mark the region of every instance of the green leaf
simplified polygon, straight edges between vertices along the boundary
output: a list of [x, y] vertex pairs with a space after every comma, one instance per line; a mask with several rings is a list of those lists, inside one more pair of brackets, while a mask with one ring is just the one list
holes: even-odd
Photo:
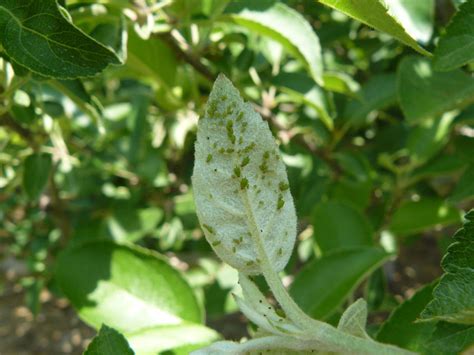
[[92, 76], [100, 72], [109, 64], [120, 64], [119, 58], [110, 50], [92, 38], [83, 33], [66, 19], [63, 15], [55, 0], [33, 1], [23, 3], [13, 0], [3, 0], [0, 5], [0, 38], [4, 51], [16, 62], [34, 72], [41, 75], [61, 79], [72, 79], [80, 77]]
[[85, 351], [83, 355], [133, 355], [134, 351], [130, 347], [127, 341], [124, 336], [112, 328], [104, 325], [100, 329], [99, 334], [94, 338]]
[[459, 212], [456, 208], [449, 205], [441, 199], [431, 198], [424, 198], [419, 201], [408, 201], [402, 204], [395, 212], [392, 218], [389, 228], [392, 232], [398, 235], [408, 235], [418, 233], [439, 226], [444, 226], [460, 222], [461, 217]]
[[447, 252], [442, 261], [442, 266], [445, 272], [438, 285], [433, 292], [433, 299], [422, 312], [421, 317], [426, 320], [443, 320], [449, 322], [474, 325], [474, 258], [472, 257], [474, 254], [474, 209], [465, 215], [466, 221], [463, 228], [458, 231], [454, 236], [454, 241], [449, 247]]
[[[470, 355], [469, 347], [470, 349], [474, 343], [474, 326], [469, 326], [444, 322], [439, 322], [430, 340], [426, 345], [423, 353], [427, 355], [457, 355], [459, 354]], [[467, 349], [469, 351], [462, 352]]]
[[331, 252], [305, 266], [296, 276], [294, 281], [290, 289], [290, 293], [301, 308], [314, 318], [321, 319], [327, 318], [336, 311], [338, 307], [342, 304], [361, 281], [365, 278], [374, 270], [386, 261], [391, 256], [381, 249], [373, 247], [361, 247]]
[[89, 93], [86, 89], [83, 83], [79, 78], [75, 80], [58, 80], [49, 82], [53, 87], [61, 92], [72, 100], [77, 106], [80, 109], [86, 114], [88, 114], [96, 124], [100, 127], [103, 125], [102, 120], [103, 108], [99, 100], [94, 96]]
[[231, 21], [247, 28], [251, 31], [271, 38], [278, 42], [291, 54], [301, 61], [307, 68], [311, 76], [320, 86], [324, 85], [322, 77], [323, 69], [323, 65], [319, 40], [311, 26], [301, 14], [281, 2], [272, 0], [261, 0], [257, 2], [249, 0], [233, 1], [226, 9], [225, 14], [221, 19]]
[[454, 69], [466, 64], [474, 60], [474, 1], [468, 1], [460, 6], [459, 10], [455, 15], [446, 29], [446, 33], [441, 36], [434, 54], [434, 65], [435, 69], [445, 71]]
[[51, 171], [52, 165], [52, 159], [50, 154], [44, 153], [33, 153], [26, 158], [24, 162], [23, 181], [23, 186], [30, 200], [36, 201], [43, 191], [47, 184], [49, 175]]
[[366, 82], [358, 93], [358, 97], [348, 102], [344, 111], [343, 118], [351, 127], [358, 128], [369, 123], [371, 119], [371, 112], [378, 110], [383, 109], [396, 103], [397, 101], [396, 76], [393, 74], [382, 74], [373, 77]]
[[170, 325], [154, 327], [145, 329], [135, 332], [126, 334], [127, 339], [137, 354], [144, 355], [154, 355], [166, 351], [172, 350], [174, 354], [189, 354], [189, 351], [200, 348], [220, 339], [220, 335], [215, 331], [209, 328], [199, 324], [185, 322], [177, 325]]
[[215, 83], [206, 106], [206, 114], [199, 120], [195, 156], [195, 162], [192, 180], [197, 214], [206, 237], [218, 256], [227, 263], [240, 271], [255, 274], [261, 273], [260, 258], [265, 253], [274, 270], [279, 271], [285, 267], [292, 252], [296, 235], [296, 220], [295, 209], [289, 187], [286, 170], [273, 137], [267, 123], [255, 111], [250, 103], [244, 103], [237, 90], [225, 76], [220, 75]]
[[471, 200], [474, 196], [474, 164], [470, 164], [459, 180], [454, 190], [448, 200], [454, 202], [459, 202], [467, 200]]
[[427, 59], [410, 56], [404, 58], [401, 62], [398, 69], [398, 93], [401, 107], [409, 124], [417, 123], [427, 118], [435, 118], [446, 111], [461, 108], [474, 101], [474, 79], [463, 72], [459, 70], [448, 72], [435, 72], [430, 61]]
[[424, 55], [430, 55], [430, 53], [421, 47], [416, 41], [406, 30], [398, 20], [391, 15], [389, 9], [384, 1], [378, 0], [361, 0], [357, 1], [349, 0], [318, 0], [322, 3], [344, 13], [349, 16], [363, 23], [380, 31], [385, 32]]
[[[159, 37], [154, 37], [148, 40], [144, 40], [137, 35], [134, 31], [130, 31], [128, 41], [128, 53], [126, 65], [118, 70], [118, 75], [121, 76], [134, 79], [139, 78], [147, 83], [149, 83], [157, 90], [157, 101], [167, 109], [172, 110], [180, 107], [181, 103], [177, 96], [173, 93], [172, 88], [177, 85], [177, 81], [178, 69], [180, 66], [174, 53]], [[157, 65], [157, 58], [159, 58], [159, 65]]]
[[422, 351], [425, 344], [430, 338], [436, 327], [436, 323], [426, 323], [416, 322], [421, 312], [432, 298], [432, 293], [435, 283], [425, 286], [416, 292], [410, 299], [405, 301], [395, 309], [387, 320], [383, 324], [377, 334], [376, 339], [381, 342], [393, 344], [414, 351]]
[[448, 140], [452, 125], [453, 119], [452, 115], [445, 114], [441, 118], [433, 119], [428, 119], [422, 122], [417, 126], [412, 128], [408, 134], [406, 145], [407, 154], [410, 160], [411, 167], [417, 167], [425, 163], [441, 150], [444, 147]]
[[389, 0], [391, 1], [386, 1], [390, 14], [400, 22], [408, 34], [417, 41], [426, 44], [431, 38], [433, 31], [434, 14], [435, 10], [435, 4], [434, 0], [415, 1], [411, 0]]
[[333, 128], [333, 120], [329, 113], [331, 104], [327, 95], [311, 78], [302, 73], [290, 73], [282, 72], [273, 79], [272, 83], [280, 87], [280, 89], [291, 97], [296, 101], [312, 107], [317, 112], [320, 119], [327, 126], [328, 130]]
[[331, 251], [343, 248], [362, 246], [369, 246], [373, 245], [373, 229], [361, 212], [346, 204], [336, 201], [330, 201], [318, 204], [313, 211], [312, 219], [316, 241], [321, 250], [324, 254]]
[[352, 97], [357, 97], [357, 93], [360, 89], [359, 83], [353, 79], [350, 75], [342, 72], [331, 71], [327, 71], [323, 73], [324, 87], [326, 90], [331, 91], [342, 94]]
[[106, 241], [97, 241], [83, 244], [65, 252], [59, 257], [55, 274], [61, 288], [78, 312], [79, 316], [89, 324], [97, 328], [103, 323], [111, 326], [124, 334], [138, 331], [150, 327], [181, 324], [186, 321], [198, 323], [202, 321], [201, 309], [192, 290], [179, 273], [175, 270], [159, 255], [140, 248], [116, 244]]
[[163, 217], [163, 211], [158, 208], [152, 207], [144, 209], [138, 209], [136, 206], [127, 204], [120, 205], [114, 210], [112, 215], [107, 220], [107, 226], [114, 240], [120, 242], [132, 242], [140, 239], [154, 231]]

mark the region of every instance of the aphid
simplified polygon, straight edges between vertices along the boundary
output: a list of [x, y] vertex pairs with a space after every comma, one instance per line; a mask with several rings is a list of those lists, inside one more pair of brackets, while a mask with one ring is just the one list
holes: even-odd
[[215, 232], [214, 228], [206, 224], [203, 224], [203, 226], [209, 233], [214, 234], [215, 234]]
[[280, 182], [279, 185], [279, 187], [280, 191], [284, 191], [288, 190], [289, 186], [288, 184], [284, 182]]
[[254, 147], [255, 149], [256, 144], [253, 142], [251, 143], [246, 147], [242, 150], [242, 152], [247, 153], [249, 153]]
[[213, 156], [210, 154], [209, 153], [206, 159], [207, 164], [208, 163], [212, 160]]
[[243, 168], [244, 167], [249, 163], [250, 159], [247, 155], [246, 157], [244, 157], [241, 163], [241, 167]]
[[242, 178], [240, 181], [240, 186], [241, 190], [248, 188], [248, 179], [246, 178]]
[[235, 167], [234, 170], [233, 170], [236, 177], [240, 177], [241, 175], [241, 171], [240, 167]]
[[214, 241], [213, 243], [212, 241], [212, 246], [216, 247], [217, 246], [221, 244], [221, 241]]
[[284, 198], [280, 195], [279, 194], [277, 205], [277, 210], [279, 210], [284, 206], [285, 202], [283, 199]]

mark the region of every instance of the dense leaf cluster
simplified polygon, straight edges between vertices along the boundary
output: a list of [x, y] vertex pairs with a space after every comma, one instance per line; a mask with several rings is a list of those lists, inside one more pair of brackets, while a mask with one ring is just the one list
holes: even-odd
[[[238, 333], [253, 340], [240, 344], [219, 341], [208, 351], [231, 352], [276, 349], [402, 353], [453, 354], [468, 350], [474, 343], [473, 215], [474, 185], [474, 1], [398, 0], [285, 0], [200, 0], [152, 1], [4, 0], [0, 2], [0, 255], [17, 259], [28, 270], [13, 281], [26, 286], [28, 306], [35, 315], [40, 310], [40, 289], [47, 288], [57, 297], [66, 296], [83, 321], [100, 331], [85, 353], [90, 354], [153, 354], [165, 351], [187, 354], [224, 338], [225, 329], [207, 326], [204, 321], [225, 320], [240, 309], [253, 324]], [[429, 239], [427, 253], [446, 254], [441, 265], [446, 274], [419, 289], [395, 295], [399, 276], [397, 254]], [[288, 289], [282, 286], [278, 272], [285, 273]], [[451, 239], [452, 231], [464, 222], [464, 227]]]

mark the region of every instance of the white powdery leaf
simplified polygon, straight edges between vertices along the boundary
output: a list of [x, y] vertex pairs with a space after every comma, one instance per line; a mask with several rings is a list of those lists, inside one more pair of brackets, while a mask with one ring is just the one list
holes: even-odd
[[296, 215], [292, 197], [289, 188], [286, 170], [275, 141], [267, 124], [249, 103], [244, 103], [238, 91], [225, 76], [221, 75], [216, 80], [206, 107], [206, 114], [199, 120], [195, 153], [195, 162], [192, 180], [197, 213], [206, 237], [218, 256], [228, 264], [246, 274], [261, 274], [259, 254], [263, 251], [274, 270], [279, 271], [285, 267], [292, 252], [296, 235]]

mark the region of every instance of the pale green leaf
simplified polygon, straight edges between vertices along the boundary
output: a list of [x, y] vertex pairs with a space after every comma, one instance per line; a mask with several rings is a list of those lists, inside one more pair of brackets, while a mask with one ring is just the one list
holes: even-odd
[[85, 351], [83, 355], [133, 355], [134, 351], [130, 347], [127, 341], [124, 336], [112, 328], [105, 325], [102, 325], [98, 334], [91, 342]]
[[270, 37], [280, 43], [291, 54], [300, 60], [307, 68], [312, 78], [321, 86], [324, 84], [322, 79], [323, 65], [319, 40], [311, 26], [301, 14], [283, 3], [278, 1], [270, 0], [260, 0], [258, 1], [245, 0], [241, 1], [235, 1], [228, 6], [223, 19], [230, 20], [259, 34]]
[[430, 53], [421, 47], [411, 35], [406, 30], [398, 20], [391, 15], [385, 1], [381, 0], [360, 0], [356, 1], [352, 0], [318, 0], [322, 3], [344, 13], [349, 16], [365, 24], [378, 30], [389, 34], [398, 40], [414, 49], [420, 53], [426, 55], [430, 55]]
[[237, 90], [228, 79], [221, 75], [215, 83], [208, 102], [205, 115], [199, 120], [195, 156], [195, 165], [192, 179], [198, 217], [207, 239], [219, 257], [232, 266], [245, 273], [257, 274], [261, 272], [257, 251], [263, 251], [269, 258], [275, 271], [282, 270], [290, 257], [296, 236], [296, 216], [292, 198], [290, 193], [285, 166], [280, 156], [278, 148], [266, 122], [255, 111], [250, 103], [244, 103]]
[[434, 72], [431, 61], [427, 59], [410, 56], [404, 58], [401, 62], [398, 69], [398, 93], [401, 107], [409, 124], [417, 123], [427, 118], [435, 118], [446, 111], [462, 108], [474, 101], [474, 79], [460, 70], [448, 72]]
[[67, 20], [63, 15], [55, 0], [51, 0], [20, 2], [13, 0], [5, 0], [0, 3], [0, 40], [5, 52], [17, 63], [40, 75], [62, 79], [71, 79], [81, 77], [93, 76], [101, 71], [109, 64], [120, 64], [120, 60], [115, 53], [81, 31]]
[[462, 4], [448, 26], [444, 35], [440, 39], [434, 54], [434, 66], [436, 70], [451, 70], [466, 64], [474, 60], [474, 1], [468, 1]]
[[421, 317], [426, 320], [443, 320], [448, 322], [459, 323], [470, 325], [474, 325], [474, 248], [474, 210], [471, 210], [466, 216], [466, 222], [463, 228], [456, 233], [454, 237], [454, 242], [450, 246], [447, 253], [442, 261], [442, 267], [446, 273], [442, 277], [438, 285], [433, 292], [433, 299], [422, 312]]
[[340, 319], [337, 328], [338, 329], [346, 333], [354, 335], [358, 337], [370, 339], [365, 329], [366, 327], [368, 313], [367, 304], [364, 299], [359, 299], [352, 304], [345, 310]]

